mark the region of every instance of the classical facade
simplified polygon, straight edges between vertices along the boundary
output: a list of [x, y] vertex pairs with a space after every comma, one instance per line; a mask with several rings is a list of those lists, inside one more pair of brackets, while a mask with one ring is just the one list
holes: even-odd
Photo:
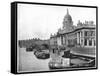
[[51, 35], [50, 40], [50, 45], [66, 46], [71, 46], [69, 45], [78, 47], [80, 46], [81, 47], [95, 47], [96, 43], [96, 25], [92, 22], [94, 21], [86, 21], [83, 23], [79, 21], [78, 20], [78, 24], [76, 26], [74, 25], [73, 24], [72, 18], [70, 14], [69, 13], [68, 9], [67, 8], [67, 13], [64, 17], [63, 22], [63, 27], [59, 29], [57, 33], [53, 35]]

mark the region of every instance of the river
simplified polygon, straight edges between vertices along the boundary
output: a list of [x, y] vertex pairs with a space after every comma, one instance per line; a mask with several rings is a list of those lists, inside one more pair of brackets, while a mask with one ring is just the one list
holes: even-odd
[[17, 62], [18, 63], [17, 66], [18, 70], [17, 68], [18, 72], [29, 72], [42, 71], [49, 71], [48, 62], [50, 61], [50, 57], [49, 59], [41, 60], [43, 59], [37, 59], [34, 54], [34, 52], [27, 52], [25, 48], [19, 48], [18, 52], [17, 53], [18, 57]]
[[[25, 48], [18, 48], [17, 53], [17, 71], [20, 72], [31, 72], [44, 71], [51, 71], [49, 68], [48, 64], [51, 59], [52, 58], [46, 59], [42, 59], [44, 60], [40, 59], [37, 59], [35, 56], [33, 51], [31, 52], [27, 52]], [[78, 64], [82, 63], [86, 63], [88, 62], [77, 58], [75, 59], [71, 59], [71, 63]], [[54, 58], [55, 58], [55, 57], [54, 56]], [[56, 69], [55, 68], [55, 70], [56, 70]]]

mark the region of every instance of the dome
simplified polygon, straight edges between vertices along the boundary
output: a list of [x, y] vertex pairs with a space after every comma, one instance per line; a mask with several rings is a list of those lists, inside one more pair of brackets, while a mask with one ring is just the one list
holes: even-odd
[[67, 8], [67, 13], [64, 18], [65, 19], [63, 20], [71, 23], [72, 22], [72, 18], [69, 14], [69, 13]]
[[71, 23], [72, 21], [72, 17], [70, 15], [66, 15], [64, 18], [64, 21], [67, 21]]
[[72, 27], [73, 23], [72, 18], [68, 11], [68, 10], [67, 8], [67, 13], [64, 17], [63, 24], [63, 29], [65, 29], [69, 30], [70, 28], [71, 25]]

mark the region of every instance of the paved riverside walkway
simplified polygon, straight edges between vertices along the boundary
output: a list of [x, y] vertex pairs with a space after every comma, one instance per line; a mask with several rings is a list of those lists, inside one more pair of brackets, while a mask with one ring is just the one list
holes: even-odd
[[71, 49], [71, 53], [81, 55], [85, 56], [96, 57], [96, 48], [94, 47], [89, 48], [87, 47], [75, 47]]

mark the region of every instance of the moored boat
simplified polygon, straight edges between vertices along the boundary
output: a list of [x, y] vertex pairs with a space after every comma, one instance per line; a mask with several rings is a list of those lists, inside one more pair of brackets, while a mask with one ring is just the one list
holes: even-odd
[[46, 59], [50, 58], [50, 55], [51, 54], [40, 51], [35, 51], [34, 54], [38, 59]]

